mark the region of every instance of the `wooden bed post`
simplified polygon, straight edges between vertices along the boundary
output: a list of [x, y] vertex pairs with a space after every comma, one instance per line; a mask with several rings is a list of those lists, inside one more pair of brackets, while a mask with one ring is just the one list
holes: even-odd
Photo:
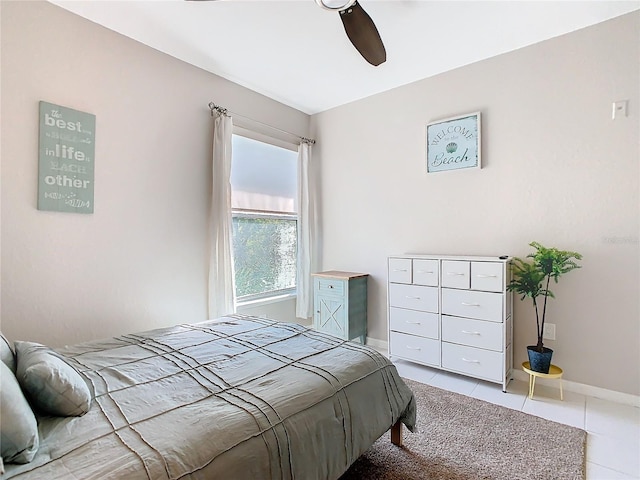
[[402, 438], [402, 423], [399, 419], [391, 428], [391, 441], [394, 445], [401, 446], [402, 446], [403, 443]]

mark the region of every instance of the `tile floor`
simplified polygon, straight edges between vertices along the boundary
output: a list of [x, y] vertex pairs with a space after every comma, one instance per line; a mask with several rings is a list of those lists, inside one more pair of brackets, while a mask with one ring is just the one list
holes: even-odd
[[560, 401], [558, 389], [551, 386], [536, 385], [533, 399], [528, 399], [528, 383], [512, 379], [508, 386], [507, 393], [503, 393], [500, 385], [482, 381], [425, 367], [400, 360], [393, 360], [401, 376], [417, 381], [487, 401], [555, 421], [587, 430], [586, 475], [587, 480], [621, 480], [640, 479], [640, 408], [629, 406], [564, 390], [564, 401]]

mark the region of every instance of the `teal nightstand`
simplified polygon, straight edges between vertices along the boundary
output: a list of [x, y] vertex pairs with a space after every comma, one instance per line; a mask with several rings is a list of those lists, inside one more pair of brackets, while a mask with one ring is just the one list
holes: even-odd
[[367, 286], [368, 274], [338, 271], [328, 271], [312, 274], [314, 281], [314, 319], [313, 324], [315, 329], [347, 340], [359, 338], [361, 343], [365, 345], [367, 330]]

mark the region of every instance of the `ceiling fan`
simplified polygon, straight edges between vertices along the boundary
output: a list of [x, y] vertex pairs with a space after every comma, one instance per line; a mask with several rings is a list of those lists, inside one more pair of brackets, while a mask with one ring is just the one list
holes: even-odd
[[371, 18], [360, 5], [357, 0], [315, 0], [318, 5], [328, 10], [338, 11], [346, 33], [350, 41], [367, 62], [375, 66], [378, 66], [386, 61], [386, 51], [376, 27]]
[[386, 51], [378, 31], [371, 18], [360, 5], [357, 0], [314, 0], [318, 5], [327, 10], [338, 11], [346, 33], [350, 41], [365, 60], [374, 66], [378, 66], [386, 61]]

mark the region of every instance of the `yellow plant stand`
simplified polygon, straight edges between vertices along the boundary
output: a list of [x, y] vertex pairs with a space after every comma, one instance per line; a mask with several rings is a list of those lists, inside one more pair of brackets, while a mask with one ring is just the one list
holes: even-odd
[[559, 367], [553, 364], [550, 366], [549, 373], [545, 374], [546, 373], [537, 372], [530, 369], [530, 362], [526, 361], [522, 365], [523, 370], [529, 374], [529, 398], [532, 399], [533, 397], [536, 377], [539, 377], [549, 379], [559, 379], [560, 398], [562, 402], [563, 397], [562, 378], [563, 370]]

